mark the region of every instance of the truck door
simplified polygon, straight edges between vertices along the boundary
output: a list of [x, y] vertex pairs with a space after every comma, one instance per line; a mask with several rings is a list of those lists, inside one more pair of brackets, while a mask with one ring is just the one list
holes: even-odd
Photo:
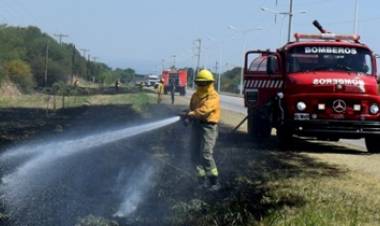
[[245, 103], [246, 107], [251, 108], [257, 108], [267, 103], [271, 98], [275, 96], [278, 91], [282, 89], [284, 83], [283, 78], [281, 74], [281, 65], [280, 56], [276, 53], [271, 52], [267, 51], [248, 51], [245, 57], [244, 80], [244, 89]]

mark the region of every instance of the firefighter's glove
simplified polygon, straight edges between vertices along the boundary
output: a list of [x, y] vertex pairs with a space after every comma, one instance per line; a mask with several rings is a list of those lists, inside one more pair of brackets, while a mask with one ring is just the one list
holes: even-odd
[[191, 118], [189, 117], [189, 113], [188, 111], [184, 111], [179, 114], [179, 115], [183, 124], [186, 126], [188, 126], [190, 124]]

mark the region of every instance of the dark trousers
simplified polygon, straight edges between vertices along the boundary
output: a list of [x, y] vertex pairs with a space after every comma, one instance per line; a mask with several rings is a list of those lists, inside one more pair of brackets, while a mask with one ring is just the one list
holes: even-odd
[[192, 124], [191, 143], [191, 150], [192, 162], [197, 172], [197, 177], [203, 177], [207, 176], [212, 177], [218, 177], [218, 172], [217, 167], [215, 161], [213, 157], [214, 148], [218, 134], [218, 125], [216, 124], [203, 123], [198, 120], [194, 120]]

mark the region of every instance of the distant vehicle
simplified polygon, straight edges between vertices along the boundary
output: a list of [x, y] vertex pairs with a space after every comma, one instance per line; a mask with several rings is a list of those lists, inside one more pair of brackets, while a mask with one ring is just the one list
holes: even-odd
[[380, 100], [376, 70], [376, 56], [365, 44], [359, 43], [359, 35], [340, 35], [326, 32], [316, 20], [314, 24], [322, 34], [295, 34], [295, 41], [287, 43], [276, 51], [262, 50], [248, 51], [245, 56], [244, 81], [244, 91], [245, 105], [248, 111], [248, 131], [250, 135], [265, 137], [270, 136], [272, 128], [276, 128], [280, 143], [285, 144], [291, 141], [293, 134], [323, 140], [337, 141], [341, 138], [354, 139], [365, 138], [367, 150], [372, 153], [380, 152], [379, 142], [380, 136]]
[[159, 75], [148, 75], [147, 79], [145, 81], [145, 86], [150, 87], [156, 87], [156, 84], [157, 86], [160, 80]]
[[177, 92], [182, 96], [186, 95], [187, 77], [188, 77], [186, 69], [178, 69], [172, 68], [170, 69], [164, 70], [162, 73], [162, 77], [164, 81], [164, 94], [166, 94], [172, 90], [172, 85], [174, 85], [175, 91], [176, 92]]

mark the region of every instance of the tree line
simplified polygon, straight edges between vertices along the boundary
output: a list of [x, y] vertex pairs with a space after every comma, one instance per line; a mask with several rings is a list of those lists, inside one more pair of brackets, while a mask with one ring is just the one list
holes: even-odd
[[122, 69], [113, 69], [103, 63], [92, 61], [86, 57], [81, 55], [79, 50], [72, 43], [58, 43], [54, 38], [47, 34], [42, 32], [38, 27], [31, 26], [27, 27], [17, 27], [4, 25], [0, 25], [0, 81], [9, 80], [16, 84], [22, 91], [27, 92], [39, 87], [50, 87], [57, 83], [73, 83], [76, 78], [80, 78], [86, 80], [105, 84], [109, 84], [119, 80], [126, 83], [131, 81], [135, 77], [135, 72], [132, 68]]

